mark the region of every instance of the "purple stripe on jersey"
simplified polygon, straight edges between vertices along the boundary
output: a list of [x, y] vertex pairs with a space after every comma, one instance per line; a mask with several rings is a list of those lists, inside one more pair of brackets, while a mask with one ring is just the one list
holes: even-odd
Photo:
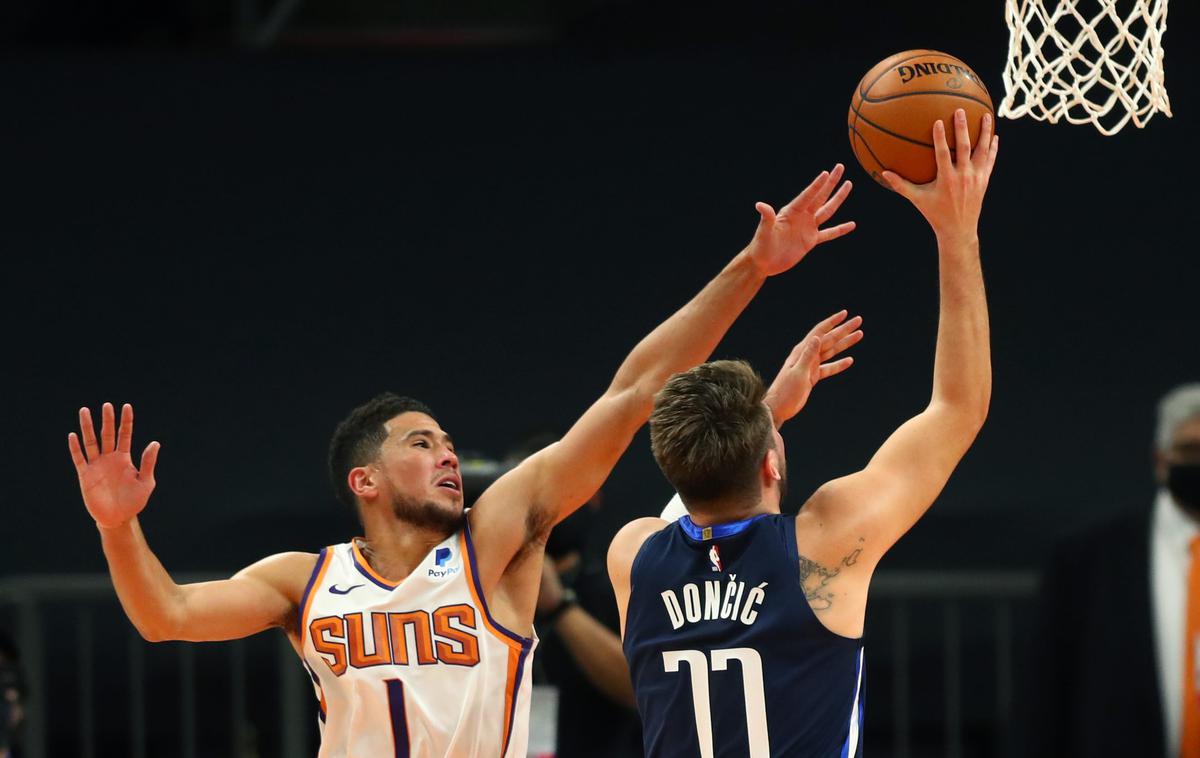
[[373, 583], [382, 588], [389, 591], [396, 589], [397, 585], [388, 584], [383, 582], [378, 579], [360, 563], [357, 556], [357, 552], [352, 546], [350, 552], [351, 559], [354, 566], [362, 575]]
[[509, 728], [504, 738], [501, 758], [507, 754], [508, 747], [512, 731], [515, 725], [517, 703], [521, 686], [526, 658], [531, 650], [531, 643], [525, 640], [522, 644], [522, 651], [519, 656], [516, 675], [513, 692], [513, 696], [508, 717]]
[[468, 558], [470, 562], [472, 579], [474, 584], [476, 593], [483, 607], [483, 611], [492, 627], [498, 630], [527, 649], [531, 644], [532, 640], [514, 633], [497, 623], [490, 613], [479, 577], [473, 542], [469, 525], [469, 523], [464, 526], [465, 541], [467, 548]]
[[409, 737], [404, 699], [403, 681], [397, 679], [389, 679], [385, 681], [387, 689], [389, 706], [394, 743], [394, 758], [409, 758], [410, 752]]
[[317, 578], [324, 564], [329, 557], [327, 552], [329, 548], [322, 548], [318, 554], [318, 558], [300, 600], [297, 617], [298, 633], [302, 644], [305, 631], [303, 627], [304, 619], [304, 611], [307, 606], [308, 599], [313, 589]]

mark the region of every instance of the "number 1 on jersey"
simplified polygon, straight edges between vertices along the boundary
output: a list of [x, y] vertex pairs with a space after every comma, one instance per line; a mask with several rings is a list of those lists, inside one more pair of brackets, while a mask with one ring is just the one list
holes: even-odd
[[384, 682], [387, 691], [388, 703], [394, 742], [394, 758], [410, 758], [410, 749], [403, 683], [400, 679], [388, 679]]
[[[766, 758], [769, 754], [769, 740], [765, 704], [765, 695], [761, 659], [757, 651], [751, 648], [714, 649], [711, 653], [713, 671], [727, 671], [729, 661], [736, 660], [741, 663], [743, 689], [750, 758]], [[713, 758], [714, 752], [710, 698], [708, 658], [703, 651], [696, 650], [664, 651], [663, 656], [665, 673], [679, 672], [679, 665], [682, 661], [688, 665], [692, 689], [694, 713], [701, 758]]]

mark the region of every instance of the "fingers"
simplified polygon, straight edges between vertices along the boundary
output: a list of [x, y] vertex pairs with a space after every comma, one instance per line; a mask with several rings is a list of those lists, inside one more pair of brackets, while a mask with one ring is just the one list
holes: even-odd
[[839, 324], [844, 321], [848, 314], [847, 309], [842, 309], [819, 322], [812, 328], [807, 336], [817, 335], [822, 337], [828, 333]]
[[756, 210], [760, 215], [760, 223], [759, 228], [768, 227], [774, 224], [776, 216], [774, 209], [768, 204], [764, 202], [758, 202], [754, 205]]
[[864, 337], [861, 328], [862, 318], [857, 316], [824, 336], [822, 343], [822, 360], [826, 360], [831, 357], [840, 353], [858, 343]]
[[[862, 316], [856, 316], [848, 321], [841, 323], [834, 328], [827, 329], [822, 333], [823, 339], [823, 344], [828, 345], [841, 339], [847, 334], [858, 328], [862, 323]], [[835, 315], [841, 316], [837, 321], [842, 321], [848, 312], [844, 310]], [[823, 325], [832, 321], [832, 317], [821, 323]]]
[[901, 177], [897, 174], [893, 172], [884, 170], [881, 175], [884, 180], [893, 191], [905, 198], [911, 200], [916, 188], [921, 185], [914, 184]]
[[818, 226], [824, 223], [835, 214], [850, 192], [853, 186], [851, 181], [847, 180], [838, 189], [835, 195], [827, 201], [818, 209], [814, 215], [815, 220]]
[[115, 447], [115, 416], [114, 409], [111, 403], [107, 402], [102, 405], [102, 417], [100, 441], [101, 445], [101, 453], [108, 453], [113, 451]]
[[971, 151], [969, 132], [965, 110], [960, 108], [956, 110], [953, 116], [956, 141], [956, 165], [959, 167], [965, 167], [970, 159]]
[[839, 163], [830, 171], [823, 171], [798, 195], [786, 206], [784, 210], [807, 207], [816, 202], [823, 202], [844, 172], [844, 165]]
[[985, 113], [982, 118], [982, 125], [979, 140], [972, 154], [972, 160], [975, 166], [980, 169], [985, 169], [991, 146], [993, 130], [993, 121], [991, 113]]
[[79, 476], [83, 476], [83, 472], [87, 465], [87, 461], [80, 446], [79, 437], [73, 432], [68, 434], [68, 444], [72, 460]]
[[847, 357], [820, 366], [820, 379], [825, 379], [840, 373], [844, 371], [853, 365], [854, 359], [851, 357]]
[[817, 241], [818, 244], [827, 242], [834, 239], [841, 237], [853, 231], [856, 227], [855, 222], [851, 221], [827, 229], [823, 229], [818, 232]]
[[131, 405], [127, 403], [123, 405], [121, 419], [117, 437], [117, 451], [121, 453], [129, 453], [131, 448], [131, 443], [133, 431], [133, 410]]
[[80, 409], [79, 415], [81, 434], [84, 443], [84, 447], [88, 461], [94, 461], [100, 454], [100, 449], [95, 436], [94, 425], [90, 410], [85, 407]]
[[153, 441], [147, 446], [142, 455], [138, 476], [139, 480], [153, 482], [154, 480], [154, 471], [158, 456], [161, 446], [159, 442]]
[[864, 336], [864, 332], [860, 330], [855, 330], [844, 337], [834, 342], [822, 352], [822, 360], [825, 360], [835, 355], [837, 355], [852, 347], [862, 340]]
[[999, 135], [993, 135], [991, 141], [988, 153], [986, 168], [986, 174], [989, 178], [993, 169], [998, 151]]
[[946, 132], [946, 128], [943, 121], [939, 120], [934, 124], [933, 131], [933, 137], [935, 154], [938, 176], [945, 176], [951, 171], [953, 166], [949, 147], [947, 143]]
[[800, 345], [800, 351], [794, 368], [797, 368], [802, 371], [806, 371], [820, 361], [821, 344], [821, 338], [814, 335], [804, 339]]

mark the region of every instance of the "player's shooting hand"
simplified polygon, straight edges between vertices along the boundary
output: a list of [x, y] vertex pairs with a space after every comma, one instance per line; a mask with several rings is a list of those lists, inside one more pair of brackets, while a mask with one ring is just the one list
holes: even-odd
[[793, 200], [777, 212], [766, 202], [757, 203], [756, 208], [760, 214], [760, 222], [749, 247], [750, 255], [765, 275], [770, 276], [788, 270], [799, 262], [816, 245], [843, 236], [856, 228], [853, 221], [826, 228], [821, 228], [836, 212], [852, 189], [852, 183], [847, 181], [838, 186], [844, 170], [843, 164], [837, 164], [832, 171], [823, 172]]
[[883, 179], [897, 192], [913, 203], [931, 225], [940, 239], [973, 239], [976, 235], [983, 200], [998, 152], [998, 136], [993, 133], [993, 118], [989, 113], [983, 116], [979, 142], [972, 151], [965, 111], [959, 108], [954, 115], [956, 154], [952, 161], [946, 134], [946, 125], [940, 120], [933, 125], [933, 137], [938, 173], [934, 181], [923, 185], [912, 184], [890, 171], [883, 172]]
[[103, 406], [100, 440], [96, 439], [91, 411], [86, 407], [79, 410], [80, 427], [83, 444], [75, 433], [69, 433], [68, 444], [78, 476], [86, 508], [100, 528], [113, 528], [125, 524], [143, 510], [155, 485], [154, 469], [160, 447], [158, 442], [151, 442], [142, 453], [140, 470], [132, 464], [130, 452], [133, 430], [133, 408], [128, 403], [123, 406], [120, 427], [116, 428], [113, 405], [106, 402]]
[[819, 322], [793, 349], [765, 395], [764, 401], [771, 410], [777, 427], [796, 415], [805, 405], [813, 387], [821, 380], [845, 371], [853, 364], [853, 357], [830, 360], [857, 343], [863, 338], [861, 315], [847, 319], [848, 311], [842, 310]]

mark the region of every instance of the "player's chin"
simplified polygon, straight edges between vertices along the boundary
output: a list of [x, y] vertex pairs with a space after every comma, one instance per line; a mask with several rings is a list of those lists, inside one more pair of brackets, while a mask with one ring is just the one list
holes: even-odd
[[437, 490], [438, 495], [437, 502], [446, 504], [456, 510], [461, 512], [463, 508], [464, 498], [461, 491], [456, 490], [445, 487], [438, 487]]

